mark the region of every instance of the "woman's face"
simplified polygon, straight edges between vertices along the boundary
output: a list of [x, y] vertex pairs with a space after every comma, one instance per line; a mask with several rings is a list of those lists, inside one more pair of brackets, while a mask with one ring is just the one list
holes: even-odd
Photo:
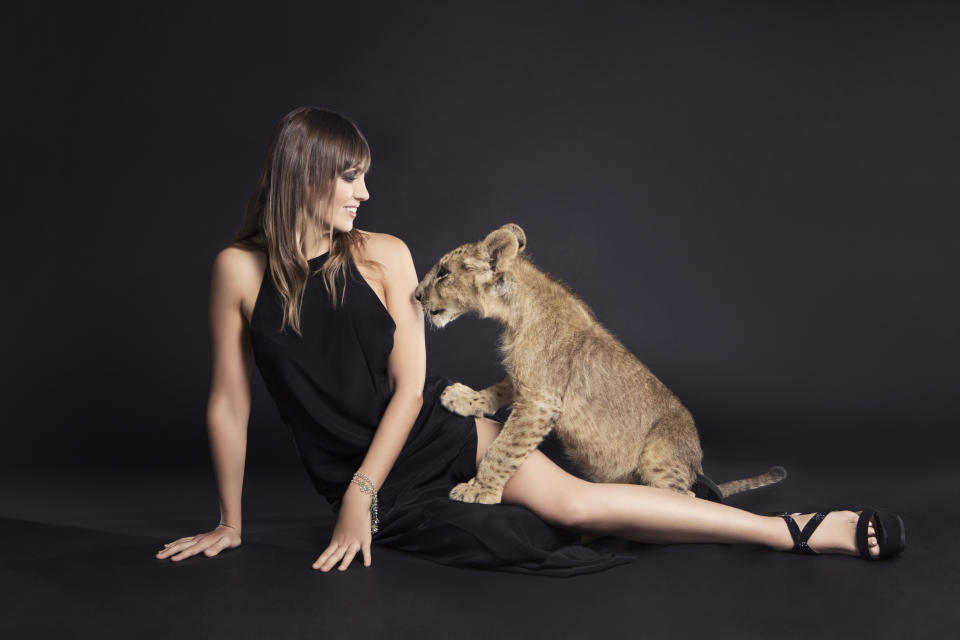
[[335, 192], [332, 208], [324, 218], [326, 224], [332, 223], [334, 230], [341, 232], [347, 232], [353, 229], [354, 221], [357, 215], [357, 210], [360, 203], [369, 199], [369, 194], [365, 185], [365, 173], [357, 166], [346, 171], [337, 178], [335, 185]]

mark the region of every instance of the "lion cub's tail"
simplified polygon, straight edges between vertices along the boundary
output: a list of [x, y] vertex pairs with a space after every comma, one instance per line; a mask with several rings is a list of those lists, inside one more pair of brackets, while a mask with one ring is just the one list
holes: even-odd
[[781, 481], [787, 477], [787, 471], [781, 466], [775, 466], [766, 472], [756, 476], [725, 482], [718, 486], [724, 498], [731, 495], [773, 484]]

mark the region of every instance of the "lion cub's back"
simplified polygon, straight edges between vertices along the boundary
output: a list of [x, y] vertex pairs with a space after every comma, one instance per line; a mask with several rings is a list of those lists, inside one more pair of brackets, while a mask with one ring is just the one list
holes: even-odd
[[570, 376], [564, 397], [563, 413], [565, 428], [583, 432], [577, 439], [584, 442], [595, 438], [607, 444], [604, 455], [619, 456], [627, 453], [622, 449], [634, 449], [640, 446], [652, 424], [661, 416], [677, 410], [680, 403], [674, 394], [632, 353], [608, 332], [602, 331], [583, 338], [579, 349], [572, 355]]

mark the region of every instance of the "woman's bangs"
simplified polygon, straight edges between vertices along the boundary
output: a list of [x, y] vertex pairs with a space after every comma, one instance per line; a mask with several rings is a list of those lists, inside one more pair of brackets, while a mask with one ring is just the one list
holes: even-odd
[[370, 150], [365, 140], [358, 134], [347, 139], [343, 140], [340, 149], [338, 168], [338, 174], [350, 169], [358, 167], [361, 171], [366, 172], [369, 166], [371, 158]]

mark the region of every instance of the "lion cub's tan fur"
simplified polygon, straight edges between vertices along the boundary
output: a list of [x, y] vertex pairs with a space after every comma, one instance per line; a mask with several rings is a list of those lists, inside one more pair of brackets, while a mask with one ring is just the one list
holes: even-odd
[[[462, 415], [485, 415], [512, 404], [513, 411], [497, 438], [489, 446], [474, 478], [453, 488], [449, 497], [467, 502], [500, 503], [504, 484], [549, 431], [554, 429], [572, 460], [595, 482], [641, 483], [686, 493], [702, 470], [702, 451], [693, 418], [675, 395], [638, 359], [598, 322], [589, 308], [563, 284], [536, 268], [522, 253], [527, 239], [521, 227], [509, 223], [476, 243], [462, 245], [445, 255], [423, 278], [416, 293], [433, 325], [441, 327], [467, 311], [499, 321], [505, 327], [500, 346], [507, 378], [480, 392], [458, 383], [446, 388], [441, 399], [446, 408]], [[778, 478], [766, 475], [720, 485], [724, 495], [765, 484]]]

